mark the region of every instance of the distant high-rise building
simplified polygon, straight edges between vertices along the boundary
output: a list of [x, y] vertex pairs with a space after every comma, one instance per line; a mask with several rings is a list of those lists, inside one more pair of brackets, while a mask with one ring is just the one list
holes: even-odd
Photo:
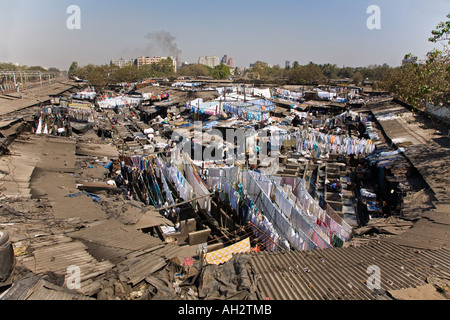
[[212, 67], [212, 60], [210, 56], [205, 56], [205, 64], [210, 67]]
[[133, 59], [125, 59], [121, 58], [119, 59], [113, 59], [110, 61], [110, 65], [115, 65], [121, 68], [122, 67], [127, 65], [131, 65], [134, 64], [135, 60]]
[[136, 63], [138, 68], [144, 65], [162, 62], [160, 61], [170, 58], [172, 61], [175, 72], [177, 70], [177, 66], [176, 59], [175, 59], [172, 57], [162, 57], [158, 56], [152, 57], [141, 56], [136, 59]]
[[227, 65], [232, 69], [236, 68], [235, 67], [234, 59], [231, 57], [228, 59]]
[[220, 62], [219, 57], [215, 56], [213, 56], [212, 59], [212, 67], [214, 67], [220, 64]]
[[200, 57], [198, 61], [199, 65], [200, 64], [206, 65], [210, 67], [214, 67], [220, 64], [220, 62], [219, 57], [215, 56], [209, 57], [211, 56]]
[[227, 55], [224, 55], [222, 58], [221, 63], [227, 65], [228, 65], [228, 59]]
[[290, 61], [285, 61], [285, 67], [286, 69], [290, 68], [291, 65]]

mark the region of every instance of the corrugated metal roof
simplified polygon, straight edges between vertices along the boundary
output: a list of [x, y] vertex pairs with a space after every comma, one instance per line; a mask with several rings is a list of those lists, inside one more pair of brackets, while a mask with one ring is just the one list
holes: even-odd
[[417, 252], [386, 242], [377, 242], [357, 247], [337, 248], [308, 251], [295, 251], [280, 253], [263, 252], [251, 254], [250, 264], [256, 274], [258, 288], [262, 299], [268, 298], [272, 300], [354, 300], [370, 300], [376, 298], [375, 292], [366, 285], [371, 275], [367, 271], [369, 266], [374, 265], [380, 268], [381, 290], [386, 291], [419, 286], [426, 284], [426, 278], [431, 275], [444, 276], [450, 272], [450, 250], [445, 248], [434, 252]]
[[97, 261], [86, 251], [87, 247], [79, 241], [74, 241], [72, 242], [62, 243], [35, 249], [31, 255], [20, 260], [26, 267], [37, 274], [41, 274], [50, 271], [61, 274], [65, 274], [68, 266], [72, 265], [76, 265], [80, 267], [82, 274], [90, 274], [97, 266], [101, 266], [105, 268], [105, 271], [114, 266], [109, 263], [100, 263]]
[[75, 291], [60, 287], [53, 284], [30, 272], [28, 272], [8, 289], [2, 297], [1, 300], [91, 300], [91, 298], [78, 293]]
[[96, 222], [78, 231], [69, 233], [67, 235], [73, 238], [79, 239], [105, 246], [133, 251], [148, 249], [163, 244], [163, 242], [159, 239], [146, 234], [129, 226], [126, 226], [115, 220], [101, 220], [103, 221]]
[[66, 275], [69, 266], [76, 266], [80, 268], [80, 280], [81, 288], [88, 284], [90, 279], [92, 279], [101, 274], [103, 274], [114, 267], [114, 265], [108, 261], [99, 262], [86, 251], [87, 247], [79, 241], [72, 241], [68, 242], [62, 242], [46, 246], [41, 246], [34, 249], [31, 254], [25, 257], [16, 257], [26, 268], [39, 275], [51, 272], [58, 274]]
[[107, 260], [115, 264], [117, 264], [125, 260], [127, 255], [131, 253], [130, 250], [113, 247], [102, 245], [92, 242], [86, 241], [85, 244], [89, 253], [95, 258], [99, 261], [103, 261]]
[[84, 296], [75, 292], [72, 292], [68, 290], [63, 289], [43, 280], [39, 280], [28, 292], [26, 300], [94, 300], [94, 299]]
[[134, 285], [145, 279], [149, 275], [165, 266], [166, 264], [166, 260], [151, 253], [148, 253], [125, 261], [117, 266], [120, 276], [126, 278], [128, 282]]
[[166, 244], [166, 245], [152, 252], [154, 254], [161, 257], [165, 257], [167, 259], [171, 259], [178, 256], [181, 251], [183, 251], [183, 248], [177, 245], [171, 244]]

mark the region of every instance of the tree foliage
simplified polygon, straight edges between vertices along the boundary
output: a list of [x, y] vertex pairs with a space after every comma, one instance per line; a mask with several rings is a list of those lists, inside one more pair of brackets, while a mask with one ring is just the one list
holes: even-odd
[[68, 72], [69, 77], [75, 75], [76, 75], [78, 68], [78, 64], [75, 60], [70, 66]]
[[312, 62], [305, 65], [301, 65], [296, 60], [290, 68], [282, 68], [278, 65], [271, 67], [266, 62], [256, 61], [250, 69], [246, 71], [246, 74], [251, 80], [275, 83], [298, 84], [314, 84], [333, 79], [352, 79], [356, 84], [361, 84], [362, 80], [380, 81], [390, 67], [386, 64], [382, 65], [370, 65], [366, 67], [352, 67], [348, 66], [340, 68], [335, 64], [330, 63], [319, 65]]
[[298, 64], [294, 62], [293, 67], [286, 71], [286, 77], [289, 84], [310, 84], [317, 83], [321, 81], [325, 78], [323, 73], [320, 67], [312, 62], [308, 64], [303, 66]]
[[190, 65], [186, 65], [180, 68], [177, 73], [180, 76], [189, 76], [193, 77], [206, 76], [211, 76], [214, 69], [210, 67], [205, 65], [199, 64], [192, 64]]
[[216, 66], [215, 66], [212, 72], [212, 75], [214, 79], [226, 79], [230, 77], [231, 73], [230, 68], [226, 65], [222, 63]]
[[[407, 63], [397, 68], [393, 68], [385, 75], [380, 83], [380, 88], [389, 91], [397, 97], [412, 105], [425, 107], [426, 102], [432, 102], [435, 104], [446, 102], [446, 96], [450, 91], [450, 58], [448, 48], [443, 51], [433, 50], [427, 54], [427, 58], [425, 62], [415, 62]], [[408, 55], [404, 57], [407, 59]]]
[[433, 43], [444, 41], [449, 41], [446, 43], [450, 44], [450, 14], [448, 14], [447, 17], [449, 20], [444, 22], [440, 22], [436, 27], [435, 30], [431, 31], [432, 35], [429, 39], [430, 42], [435, 42]]
[[[410, 53], [406, 55], [402, 66], [392, 69], [385, 75], [380, 83], [380, 88], [389, 91], [399, 98], [410, 104], [418, 106], [424, 107], [427, 102], [431, 102], [435, 104], [446, 103], [450, 92], [450, 56], [448, 48], [445, 44], [443, 51], [435, 49], [428, 53], [425, 61], [419, 61], [418, 58]], [[427, 39], [431, 42], [447, 41], [450, 28], [450, 21], [439, 23], [435, 30], [432, 31], [433, 37]]]
[[154, 77], [169, 77], [175, 74], [174, 68], [172, 60], [169, 58], [160, 62], [142, 66], [138, 68], [136, 65], [129, 65], [121, 67], [114, 65], [97, 65], [89, 64], [79, 68], [75, 61], [69, 70], [69, 74], [74, 75], [89, 82], [93, 86], [100, 90], [105, 88], [109, 85], [124, 82], [131, 83]]

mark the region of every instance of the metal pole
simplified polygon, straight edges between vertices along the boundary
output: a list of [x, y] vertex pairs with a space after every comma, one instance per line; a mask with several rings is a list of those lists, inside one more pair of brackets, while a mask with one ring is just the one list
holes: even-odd
[[164, 210], [180, 206], [194, 201], [199, 200], [204, 198], [209, 197], [212, 195], [214, 195], [214, 193], [210, 193], [210, 194], [197, 197], [190, 200], [179, 203], [165, 207], [161, 208], [155, 208], [158, 210]]
[[20, 76], [22, 87], [22, 91], [24, 91], [24, 85], [23, 81], [22, 72], [18, 73], [20, 74]]

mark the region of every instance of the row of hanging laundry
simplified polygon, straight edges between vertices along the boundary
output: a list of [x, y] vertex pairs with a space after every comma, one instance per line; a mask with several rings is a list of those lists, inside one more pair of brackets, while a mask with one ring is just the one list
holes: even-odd
[[142, 93], [142, 99], [145, 101], [149, 101], [147, 100], [154, 101], [158, 101], [165, 100], [170, 98], [170, 94], [166, 93], [158, 94], [154, 94], [150, 92], [148, 93]]
[[366, 155], [373, 153], [376, 148], [372, 140], [363, 138], [362, 139], [340, 135], [336, 135], [324, 133], [314, 130], [304, 130], [291, 133], [279, 134], [270, 137], [271, 144], [280, 146], [284, 140], [297, 140], [297, 152], [301, 152], [305, 150], [312, 151], [319, 151], [319, 155], [315, 154], [318, 158], [322, 154], [327, 154], [327, 153], [345, 155], [357, 154]]
[[[292, 200], [296, 206], [297, 206], [307, 214], [315, 219], [318, 226], [324, 231], [330, 239], [332, 243], [335, 236], [343, 241], [348, 241], [351, 237], [352, 227], [338, 215], [333, 211], [324, 210], [320, 205], [311, 195], [307, 190], [305, 186], [305, 182], [303, 179], [296, 177], [271, 177], [273, 183], [280, 188], [284, 198]], [[279, 196], [279, 201], [283, 204], [283, 198]]]
[[[264, 181], [270, 185], [271, 191], [269, 192], [271, 201], [275, 204], [289, 221], [294, 230], [300, 234], [308, 246], [303, 245], [303, 247], [297, 249], [302, 250], [306, 250], [319, 248], [323, 249], [331, 247], [331, 242], [328, 238], [326, 232], [319, 227], [316, 223], [316, 221], [312, 216], [305, 213], [302, 208], [295, 204], [293, 200], [285, 195], [271, 178], [265, 175], [255, 172], [254, 174], [259, 184]], [[311, 244], [307, 242], [313, 242]]]
[[57, 135], [61, 136], [62, 135], [67, 136], [71, 134], [71, 127], [69, 122], [67, 116], [62, 115], [50, 114], [46, 114], [42, 113], [38, 121], [38, 124], [35, 133], [39, 135], [43, 134], [46, 135]]
[[167, 180], [174, 185], [179, 195], [184, 201], [188, 201], [193, 199], [194, 192], [193, 188], [190, 184], [186, 179], [183, 174], [174, 163], [170, 161], [166, 162], [160, 159], [162, 163], [162, 170]]
[[341, 224], [338, 223], [324, 211], [308, 192], [304, 186], [304, 181], [297, 177], [295, 186], [290, 186], [290, 189], [294, 188], [294, 192], [286, 192], [281, 185], [282, 178], [267, 176], [261, 173], [254, 172], [254, 174], [260, 184], [264, 182], [268, 184], [271, 189], [269, 193], [270, 197], [277, 205], [285, 216], [306, 233], [319, 247], [324, 248], [328, 247], [337, 240], [340, 242], [350, 239], [351, 233], [351, 227], [341, 219]]
[[234, 209], [240, 220], [242, 225], [250, 225], [254, 236], [259, 239], [265, 248], [270, 251], [276, 251], [289, 249], [289, 244], [275, 229], [272, 223], [266, 218], [262, 212], [256, 205], [241, 183], [239, 176], [241, 172], [240, 167], [219, 167], [215, 168], [207, 168], [206, 183], [211, 190], [219, 192], [219, 198], [230, 205]]
[[98, 107], [102, 109], [112, 109], [116, 107], [135, 107], [139, 106], [142, 102], [142, 98], [124, 96], [108, 97], [110, 96], [99, 99], [97, 102]]
[[338, 115], [333, 117], [332, 119], [335, 119], [343, 121], [347, 120], [348, 118], [352, 121], [357, 122], [361, 121], [362, 122], [366, 120], [367, 119], [366, 116], [362, 116], [360, 113], [352, 111], [353, 110], [348, 110]]
[[[310, 195], [305, 186], [305, 181], [299, 178], [294, 178], [290, 183], [286, 181], [283, 184], [283, 179], [280, 177], [273, 177], [273, 180], [276, 185], [282, 188], [288, 184], [287, 189], [291, 192], [284, 192], [284, 196], [293, 200], [296, 205], [300, 206], [301, 209], [309, 215], [315, 216], [317, 225], [329, 236], [331, 242], [335, 235], [344, 241], [348, 241], [351, 237], [352, 227], [340, 217], [336, 215], [330, 215], [328, 211], [321, 208], [318, 202]], [[281, 189], [282, 193], [285, 190]]]
[[204, 103], [202, 99], [199, 99], [192, 101], [191, 104], [187, 104], [186, 107], [191, 110], [191, 112], [195, 113], [218, 116], [222, 114], [222, 107], [220, 102], [215, 101], [209, 102], [205, 102]]
[[187, 154], [183, 154], [185, 170], [184, 170], [188, 183], [192, 186], [195, 197], [203, 197], [197, 200], [197, 201], [201, 209], [206, 210], [210, 215], [211, 209], [211, 196], [210, 198], [211, 193], [199, 175], [192, 162], [191, 158]]
[[244, 218], [244, 222], [250, 221], [253, 233], [264, 245], [267, 250], [272, 251], [289, 250], [290, 248], [289, 242], [286, 239], [277, 229], [274, 225], [267, 217], [261, 208], [257, 206], [253, 198], [244, 187], [242, 183], [238, 183], [239, 202], [241, 207], [240, 210], [242, 212], [241, 216]]
[[266, 102], [266, 100], [256, 100], [254, 101], [245, 103], [243, 102], [227, 102], [223, 104], [223, 110], [226, 112], [243, 119], [248, 120], [253, 120], [260, 121], [267, 120], [270, 116], [269, 112], [274, 110], [274, 105], [270, 103]]
[[298, 250], [311, 250], [319, 248], [328, 248], [332, 246], [328, 244], [319, 236], [321, 235], [313, 236], [315, 231], [307, 221], [300, 214], [296, 215], [300, 219], [296, 223], [286, 216], [278, 206], [267, 194], [259, 184], [260, 180], [255, 176], [255, 172], [251, 171], [246, 171], [244, 174], [245, 178], [243, 179], [247, 185], [246, 189], [250, 196], [255, 199], [255, 203], [262, 211], [265, 217], [273, 224], [275, 229], [288, 243], [288, 248], [292, 247]]
[[123, 162], [122, 161], [121, 172], [123, 177], [128, 183], [127, 187], [134, 190], [135, 193], [141, 201], [147, 204], [150, 204], [157, 208], [163, 207], [165, 203], [171, 201], [167, 196], [167, 193], [164, 194], [160, 188], [158, 180], [158, 175], [161, 179], [160, 169], [157, 165], [156, 158], [155, 156], [133, 156], [125, 158]]

